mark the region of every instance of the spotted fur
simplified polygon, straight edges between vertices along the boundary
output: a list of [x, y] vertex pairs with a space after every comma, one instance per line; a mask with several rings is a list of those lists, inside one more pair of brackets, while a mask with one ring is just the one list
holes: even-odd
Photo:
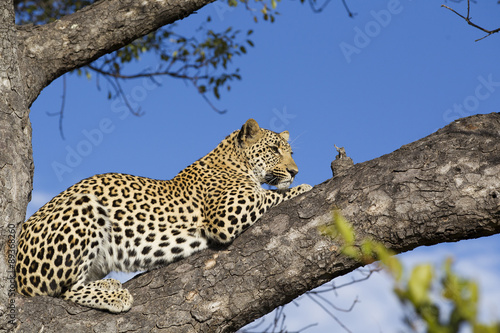
[[[262, 128], [251, 118], [238, 130], [229, 135], [211, 152], [182, 171], [170, 181], [158, 180], [117, 173], [102, 174], [85, 179], [65, 190], [41, 208], [23, 224], [19, 240], [16, 270], [17, 291], [27, 296], [46, 295], [64, 298], [85, 306], [116, 312], [129, 311], [133, 301], [132, 295], [118, 281], [111, 279], [99, 280], [112, 271], [130, 272], [155, 269], [205, 248], [212, 243], [227, 244], [259, 219], [269, 208], [311, 189], [307, 184], [288, 189], [298, 171], [288, 142], [288, 132], [276, 133]], [[265, 190], [260, 186], [264, 183], [276, 186], [277, 190]]]

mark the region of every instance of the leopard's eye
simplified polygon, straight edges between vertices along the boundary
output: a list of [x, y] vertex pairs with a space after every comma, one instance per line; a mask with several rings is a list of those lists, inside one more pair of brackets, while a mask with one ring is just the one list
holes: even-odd
[[275, 146], [270, 146], [271, 149], [274, 153], [279, 154], [280, 154], [280, 150], [279, 147]]

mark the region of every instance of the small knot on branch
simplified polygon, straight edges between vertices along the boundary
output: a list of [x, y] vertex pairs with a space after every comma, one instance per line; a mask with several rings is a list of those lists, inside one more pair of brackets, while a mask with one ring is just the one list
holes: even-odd
[[341, 176], [346, 174], [348, 169], [352, 167], [354, 165], [353, 160], [349, 157], [347, 155], [344, 147], [337, 147], [334, 143], [334, 147], [335, 147], [338, 154], [335, 158], [335, 160], [331, 162], [332, 175], [335, 177]]

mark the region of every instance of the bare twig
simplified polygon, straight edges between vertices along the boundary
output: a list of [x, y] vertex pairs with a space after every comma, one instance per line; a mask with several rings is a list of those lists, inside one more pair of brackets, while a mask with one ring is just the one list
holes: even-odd
[[370, 268], [366, 270], [362, 269], [357, 269], [357, 271], [365, 275], [366, 276], [364, 276], [360, 278], [352, 278], [352, 280], [348, 282], [338, 285], [335, 284], [335, 280], [333, 280], [329, 283], [327, 283], [331, 285], [327, 287], [327, 284], [323, 285], [322, 287], [312, 291], [307, 292], [313, 294], [318, 294], [333, 291], [335, 291], [341, 288], [361, 282], [369, 279], [373, 273], [378, 272], [382, 270], [382, 267], [375, 265], [374, 267], [370, 267]]
[[208, 98], [205, 94], [205, 93], [200, 92], [200, 89], [198, 85], [197, 84], [197, 80], [195, 79], [191, 79], [191, 82], [196, 88], [200, 93], [202, 97], [209, 106], [215, 111], [220, 114], [223, 114], [227, 112], [227, 110], [221, 110], [215, 107], [215, 106]]
[[[325, 1], [321, 6], [317, 7], [316, 6], [316, 0], [309, 0], [309, 3], [311, 8], [313, 12], [317, 13], [321, 13], [326, 7], [329, 4], [330, 0], [325, 0]], [[353, 17], [358, 14], [351, 12], [347, 4], [346, 0], [342, 0], [342, 3], [346, 10], [349, 17], [353, 18]]]
[[486, 33], [488, 34], [474, 41], [476, 41], [476, 42], [485, 38], [495, 33], [496, 33], [500, 32], [500, 28], [498, 28], [494, 30], [489, 30], [482, 27], [472, 22], [470, 16], [470, 0], [468, 0], [467, 3], [467, 15], [466, 17], [462, 15], [453, 9], [445, 5], [440, 6], [448, 9], [457, 15], [462, 18], [470, 25]]
[[256, 321], [255, 324], [247, 326], [248, 327], [237, 331], [237, 333], [299, 333], [303, 332], [309, 328], [318, 325], [315, 323], [309, 324], [295, 331], [291, 331], [286, 328], [285, 323], [286, 316], [284, 313], [284, 306], [280, 306], [274, 310], [274, 318], [272, 322], [268, 325], [262, 329], [259, 329], [262, 325], [266, 323], [266, 319], [262, 318]]
[[[90, 64], [88, 68], [105, 77], [111, 84], [118, 95], [121, 96], [131, 113], [137, 116], [142, 115], [140, 110], [134, 110], [130, 105], [119, 83], [119, 80], [143, 78], [148, 78], [152, 79], [156, 76], [168, 76], [185, 80], [191, 82], [208, 105], [216, 112], [222, 114], [228, 111], [226, 110], [221, 110], [215, 107], [215, 106], [201, 91], [196, 82], [201, 79], [210, 79], [209, 75], [199, 76], [190, 76], [185, 74], [181, 74], [180, 71], [174, 72], [168, 70], [148, 73], [141, 73], [130, 75], [126, 75], [116, 72], [112, 72], [95, 66]], [[186, 65], [182, 70], [186, 70]]]
[[[356, 304], [360, 302], [357, 296], [353, 301], [348, 308], [341, 308], [332, 303], [328, 298], [323, 295], [327, 292], [332, 292], [336, 293], [337, 289], [364, 281], [370, 278], [373, 273], [378, 272], [383, 268], [378, 265], [371, 265], [365, 269], [360, 268], [356, 270], [363, 276], [359, 278], [354, 278], [350, 281], [340, 285], [336, 285], [334, 280], [313, 291], [309, 291], [305, 294], [308, 297], [319, 306], [347, 332], [350, 332], [348, 328], [334, 315], [334, 311], [343, 312], [351, 312]], [[241, 333], [300, 333], [311, 327], [318, 325], [317, 323], [312, 323], [296, 331], [289, 331], [285, 324], [286, 316], [284, 312], [285, 305], [274, 310], [274, 318], [269, 322], [264, 319], [258, 320], [253, 324], [239, 331]], [[299, 305], [294, 302], [295, 306], [301, 306]]]
[[66, 75], [62, 75], [63, 87], [63, 91], [61, 99], [61, 107], [59, 112], [52, 112], [54, 113], [47, 112], [47, 115], [52, 116], [58, 116], [59, 118], [59, 131], [61, 136], [64, 141], [66, 139], [65, 138], [63, 130], [63, 119], [65, 106], [66, 94]]
[[308, 294], [305, 295], [307, 296], [320, 307], [333, 319], [343, 328], [346, 332], [351, 333], [351, 332], [335, 315], [326, 307], [320, 302], [310, 295]]
[[316, 0], [309, 0], [309, 3], [311, 8], [313, 12], [318, 13], [322, 12], [326, 7], [329, 4], [330, 0], [325, 0], [325, 2], [320, 7], [316, 7]]
[[306, 293], [307, 296], [312, 299], [316, 297], [320, 300], [328, 304], [329, 306], [337, 311], [342, 312], [351, 312], [356, 304], [360, 302], [357, 296], [356, 297], [348, 308], [341, 308], [335, 305], [331, 302], [325, 297], [319, 294], [310, 293]]
[[346, 0], [342, 0], [342, 2], [349, 16], [349, 17], [353, 18], [356, 15], [358, 14], [356, 13], [351, 12], [346, 2]]
[[[130, 75], [126, 75], [115, 72], [111, 72], [95, 66], [91, 64], [87, 65], [87, 67], [92, 70], [100, 74], [105, 76], [110, 77], [117, 79], [129, 79], [146, 78], [144, 77], [150, 78], [156, 76], [166, 76], [164, 75], [170, 76], [176, 78], [191, 80], [193, 79], [193, 77], [177, 73], [177, 72], [166, 71], [162, 71], [149, 73], [141, 73]], [[210, 78], [207, 76], [195, 77], [198, 79], [203, 79]]]

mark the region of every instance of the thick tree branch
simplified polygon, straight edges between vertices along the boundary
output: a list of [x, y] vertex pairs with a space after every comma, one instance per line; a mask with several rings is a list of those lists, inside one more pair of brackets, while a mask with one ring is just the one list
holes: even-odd
[[201, 332], [231, 332], [311, 289], [355, 269], [359, 264], [340, 255], [338, 244], [318, 233], [317, 226], [331, 222], [331, 210], [337, 206], [353, 224], [360, 238], [366, 235], [384, 243], [397, 252], [407, 251], [418, 246], [485, 236], [500, 232], [500, 113], [460, 119], [431, 135], [374, 160], [355, 165], [346, 173], [316, 186], [311, 192], [276, 207], [226, 249], [205, 251], [159, 270], [146, 273], [127, 283], [135, 298], [135, 305], [129, 313], [117, 315], [92, 310], [48, 297], [18, 298], [20, 330], [50, 332], [71, 330], [75, 332], [134, 331]]
[[23, 71], [27, 73], [26, 82], [27, 99], [30, 105], [45, 86], [64, 73], [87, 64], [107, 53], [114, 51], [147, 34], [165, 25], [186, 17], [214, 0], [108, 0], [97, 2], [71, 15], [65, 17], [52, 23], [40, 26], [18, 26], [20, 61], [23, 65]]

